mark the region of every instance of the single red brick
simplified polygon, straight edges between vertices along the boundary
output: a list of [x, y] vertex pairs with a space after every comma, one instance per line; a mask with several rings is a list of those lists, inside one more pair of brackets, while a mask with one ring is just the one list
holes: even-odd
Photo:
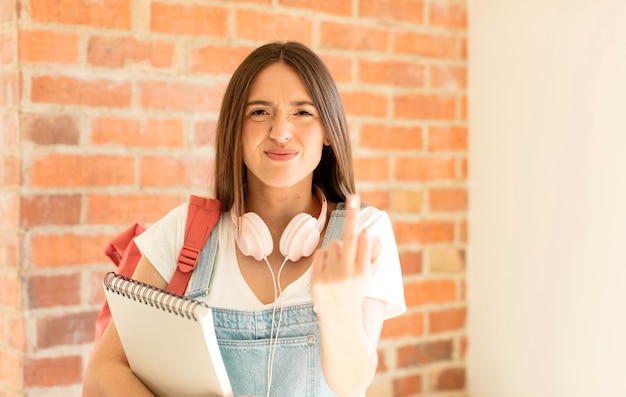
[[132, 37], [100, 37], [96, 36], [89, 39], [87, 51], [87, 60], [90, 65], [101, 66], [112, 68], [120, 68], [127, 65], [138, 64], [146, 64], [150, 66], [160, 68], [172, 66], [174, 57], [174, 44], [158, 41], [141, 41]]
[[467, 127], [453, 126], [447, 126], [445, 127], [433, 127], [429, 128], [428, 150], [432, 152], [439, 151], [468, 151], [468, 134]]
[[22, 181], [21, 166], [21, 160], [18, 155], [6, 154], [1, 161], [0, 170], [4, 170], [0, 172], [0, 185], [3, 185], [4, 187], [17, 186], [21, 185]]
[[395, 211], [406, 213], [412, 213], [417, 214], [422, 213], [424, 205], [424, 192], [421, 190], [397, 190], [393, 189], [390, 194], [392, 203], [391, 208]]
[[0, 227], [6, 227], [10, 229], [17, 229], [19, 222], [19, 202], [20, 200], [18, 192], [6, 191], [0, 191]]
[[422, 392], [422, 374], [414, 374], [412, 375], [405, 375], [394, 379], [394, 397], [407, 397], [417, 395]]
[[29, 307], [34, 309], [39, 308], [72, 305], [80, 304], [81, 276], [79, 273], [65, 275], [37, 276], [31, 276], [28, 282], [28, 291]]
[[83, 370], [82, 356], [59, 356], [61, 357], [39, 358], [26, 358], [24, 365], [24, 387], [28, 388], [58, 386], [77, 384], [81, 382]]
[[13, 63], [15, 59], [16, 55], [16, 51], [14, 49], [14, 44], [17, 40], [14, 33], [9, 33], [5, 34], [0, 34], [0, 65], [9, 65]]
[[386, 117], [389, 113], [389, 100], [387, 96], [383, 94], [367, 92], [344, 91], [340, 94], [343, 102], [346, 114], [350, 116], [380, 117], [378, 118]]
[[437, 391], [453, 391], [464, 390], [466, 383], [466, 373], [465, 368], [446, 368], [448, 369], [438, 370], [434, 375], [434, 379], [433, 383], [432, 388]]
[[4, 22], [11, 21], [16, 19], [16, 0], [5, 0], [0, 3], [0, 22]]
[[38, 103], [51, 103], [73, 105], [84, 105], [96, 107], [126, 107], [130, 106], [131, 96], [131, 83], [125, 80], [118, 80], [95, 78], [78, 78], [63, 76], [40, 76], [32, 78], [31, 85], [31, 97], [33, 102]]
[[34, 226], [49, 225], [58, 225], [77, 224], [80, 222], [81, 208], [81, 195], [77, 194], [66, 195], [62, 194], [50, 195], [41, 194], [43, 195], [25, 195], [21, 197], [20, 214], [20, 222], [22, 227], [30, 228]]
[[455, 226], [454, 221], [440, 220], [423, 220], [418, 222], [400, 221], [394, 222], [394, 230], [398, 244], [413, 243], [429, 244], [450, 242], [454, 241]]
[[77, 117], [71, 115], [59, 114], [42, 114], [26, 113], [21, 116], [22, 139], [38, 145], [54, 145], [58, 144], [67, 145], [78, 145], [80, 137], [80, 131], [79, 127], [80, 121]]
[[132, 157], [124, 156], [57, 154], [53, 153], [33, 160], [30, 166], [30, 182], [32, 186], [58, 187], [63, 186], [91, 186], [132, 185], [134, 181], [134, 161]]
[[229, 12], [228, 8], [208, 6], [195, 4], [184, 4], [153, 2], [151, 4], [151, 31], [156, 32], [183, 35], [225, 37], [228, 35], [228, 28]]
[[304, 10], [309, 10], [343, 16], [350, 16], [352, 13], [352, 0], [280, 0], [281, 5], [288, 7], [294, 7], [301, 11]]
[[394, 117], [401, 119], [445, 120], [452, 120], [456, 119], [457, 100], [454, 95], [445, 95], [435, 94], [431, 95], [419, 94], [403, 94], [395, 97], [393, 101], [394, 103]]
[[433, 189], [435, 188], [429, 190], [429, 207], [431, 211], [440, 212], [449, 212], [466, 211], [468, 208], [468, 193], [466, 188], [447, 188]]
[[0, 232], [0, 262], [3, 263], [6, 269], [19, 269], [21, 264], [20, 243], [20, 239], [19, 235], [12, 230], [8, 232]]
[[21, 279], [19, 274], [13, 273], [5, 273], [0, 275], [0, 284], [3, 288], [0, 288], [0, 305], [5, 306], [9, 308], [20, 310], [22, 309], [21, 298]]
[[8, 108], [15, 105], [19, 102], [21, 96], [20, 75], [16, 72], [8, 71], [3, 73], [2, 78], [0, 81], [0, 107], [4, 107]]
[[365, 148], [383, 150], [421, 150], [423, 146], [423, 137], [422, 139], [423, 129], [420, 127], [401, 127], [384, 124], [365, 124], [361, 126], [359, 143], [361, 148]]
[[431, 25], [445, 28], [449, 30], [457, 29], [466, 30], [467, 28], [467, 6], [464, 4], [432, 3], [430, 9], [430, 23]]
[[402, 181], [422, 181], [445, 180], [451, 180], [455, 178], [456, 174], [456, 159], [453, 157], [395, 157], [395, 179]]
[[442, 340], [438, 341], [435, 341], [400, 347], [397, 351], [397, 368], [406, 368], [422, 366], [435, 362], [447, 361], [452, 359], [453, 351], [453, 344], [451, 340]]
[[37, 347], [42, 349], [66, 345], [77, 345], [92, 341], [94, 336], [94, 329], [97, 312], [80, 312], [78, 313], [71, 313], [56, 317], [45, 317], [37, 320]]
[[79, 49], [80, 39], [79, 35], [72, 33], [66, 33], [44, 30], [21, 30], [19, 33], [19, 60], [22, 62], [42, 62], [68, 64], [77, 63], [79, 59]]
[[361, 82], [374, 84], [400, 86], [404, 88], [419, 88], [425, 86], [425, 68], [422, 64], [411, 62], [388, 60], [379, 60], [375, 61], [369, 60], [361, 60], [359, 63], [359, 78]]
[[456, 282], [453, 280], [442, 279], [444, 280], [429, 280], [405, 283], [404, 287], [406, 304], [411, 307], [429, 304], [437, 304], [453, 302], [457, 300]]
[[[268, 12], [246, 9], [237, 9], [235, 12], [235, 36], [241, 39], [245, 39], [270, 42], [268, 41], [284, 40], [287, 35], [289, 40], [294, 40], [310, 46], [313, 44], [314, 34], [314, 26], [313, 21], [309, 18], [274, 12], [270, 11]], [[258, 22], [263, 20], [263, 24]]]
[[394, 42], [393, 52], [401, 54], [412, 54], [421, 56], [426, 58], [445, 59], [452, 59], [459, 58], [459, 53], [460, 41], [456, 36], [445, 34], [431, 34], [399, 31], [394, 34]]
[[50, 234], [52, 235], [35, 234], [31, 238], [31, 257], [32, 265], [38, 268], [47, 267], [58, 267], [81, 266], [88, 264], [109, 262], [104, 254], [104, 250], [113, 236], [106, 235]]
[[381, 28], [364, 26], [359, 24], [351, 24], [332, 22], [322, 22], [320, 29], [321, 41], [321, 46], [337, 49], [363, 51], [371, 51], [386, 52], [388, 47], [389, 39], [389, 30]]
[[421, 25], [424, 21], [424, 2], [421, 0], [368, 0], [359, 2], [359, 17], [375, 18], [383, 20], [407, 22]]
[[434, 310], [429, 313], [429, 333], [433, 334], [458, 330], [463, 329], [466, 325], [466, 308], [453, 308], [451, 309]]
[[7, 341], [9, 346], [20, 351], [26, 351], [28, 340], [26, 335], [25, 326], [26, 328], [25, 321], [26, 322], [24, 317], [20, 315], [5, 314], [5, 319], [7, 326], [6, 328], [7, 334], [2, 340]]
[[96, 27], [129, 30], [131, 26], [132, 0], [102, 0], [94, 1], [72, 0], [37, 0], [30, 3], [30, 15], [33, 20], [41, 22], [48, 22], [66, 24], [86, 25]]
[[409, 251], [403, 250], [399, 252], [399, 256], [403, 275], [420, 274], [422, 273], [423, 259], [423, 255], [422, 251]]
[[12, 148], [18, 146], [18, 136], [21, 134], [18, 134], [18, 112], [16, 108], [11, 110], [5, 110], [4, 112], [0, 112], [0, 122], [3, 128], [0, 129], [0, 142], [4, 148]]
[[214, 159], [204, 156], [197, 156], [180, 158], [157, 156], [145, 156], [140, 159], [140, 186], [174, 186], [178, 187], [183, 186], [208, 186], [212, 179], [214, 170]]
[[91, 224], [126, 224], [152, 222], [160, 218], [176, 206], [180, 204], [180, 197], [177, 195], [161, 195], [139, 194], [120, 195], [98, 194], [88, 194], [87, 215], [87, 222]]
[[205, 112], [209, 111], [218, 112], [225, 87], [217, 84], [209, 85], [205, 85], [196, 83], [178, 82], [148, 81], [144, 81], [139, 84], [141, 106], [144, 108], [151, 108], [190, 111], [200, 111]]
[[[14, 390], [22, 390], [23, 384], [24, 374], [22, 370], [24, 368], [23, 359], [24, 353], [18, 351], [3, 349], [0, 352], [0, 363], [2, 363], [2, 373], [0, 373], [0, 379], [5, 389], [7, 387]], [[23, 394], [10, 394], [8, 391], [6, 395], [0, 394], [3, 397], [17, 397]], [[0, 391], [0, 393], [4, 393], [4, 391]]]
[[92, 121], [91, 126], [91, 142], [98, 144], [115, 144], [122, 145], [126, 147], [136, 147], [153, 148], [158, 147], [181, 148], [184, 146], [184, 127], [183, 120], [179, 119], [163, 119], [149, 118], [133, 119], [100, 117]]

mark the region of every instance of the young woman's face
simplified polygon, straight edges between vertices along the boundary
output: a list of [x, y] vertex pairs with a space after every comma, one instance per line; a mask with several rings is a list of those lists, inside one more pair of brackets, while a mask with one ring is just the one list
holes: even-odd
[[255, 179], [266, 185], [273, 187], [290, 187], [307, 179], [311, 180], [313, 171], [319, 163], [324, 144], [329, 144], [317, 110], [300, 77], [291, 67], [283, 63], [275, 63], [260, 71], [252, 82], [246, 106], [242, 137], [243, 147], [243, 159], [248, 171], [247, 179], [249, 183]]

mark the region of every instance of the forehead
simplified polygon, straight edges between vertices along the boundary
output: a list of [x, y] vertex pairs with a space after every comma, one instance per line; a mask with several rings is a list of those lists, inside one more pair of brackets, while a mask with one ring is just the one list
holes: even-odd
[[270, 65], [261, 70], [254, 78], [250, 87], [249, 95], [249, 99], [269, 99], [269, 97], [298, 97], [311, 99], [308, 91], [303, 81], [295, 69], [285, 63], [279, 62]]

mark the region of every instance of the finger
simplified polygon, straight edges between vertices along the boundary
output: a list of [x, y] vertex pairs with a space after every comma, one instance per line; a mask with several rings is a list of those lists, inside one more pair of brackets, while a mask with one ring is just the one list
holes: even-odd
[[325, 269], [326, 265], [327, 251], [323, 249], [319, 249], [314, 253], [312, 265], [311, 284], [321, 279]]
[[338, 240], [331, 240], [328, 244], [327, 249], [326, 260], [329, 265], [329, 271], [336, 273], [341, 270], [339, 266], [342, 255], [343, 249], [343, 242]]
[[371, 262], [372, 245], [371, 242], [369, 234], [368, 236], [367, 228], [358, 234], [358, 244], [356, 252], [355, 261], [355, 269], [359, 274], [365, 271], [367, 271], [366, 267], [370, 266]]
[[346, 214], [342, 236], [343, 245], [342, 256], [345, 264], [353, 264], [356, 256], [358, 232], [358, 219], [360, 204], [360, 200], [358, 195], [349, 195], [346, 199]]

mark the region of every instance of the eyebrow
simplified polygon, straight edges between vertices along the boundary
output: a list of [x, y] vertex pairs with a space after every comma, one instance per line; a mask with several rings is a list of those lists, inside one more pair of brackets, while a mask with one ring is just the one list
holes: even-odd
[[[254, 100], [246, 103], [246, 106], [262, 105], [263, 106], [273, 106], [273, 103], [268, 101], [262, 100]], [[292, 101], [289, 105], [296, 106], [301, 106], [306, 105], [310, 106], [315, 107], [314, 103], [310, 101], [306, 100], [298, 100], [296, 101]]]

